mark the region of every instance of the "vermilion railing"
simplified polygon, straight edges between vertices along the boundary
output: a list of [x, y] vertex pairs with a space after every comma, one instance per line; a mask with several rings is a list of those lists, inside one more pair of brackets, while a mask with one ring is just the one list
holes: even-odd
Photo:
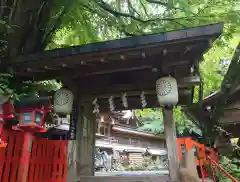
[[208, 155], [207, 158], [210, 162], [210, 164], [212, 172], [212, 177], [214, 182], [216, 182], [216, 178], [214, 172], [214, 167], [218, 169], [218, 170], [224, 174], [230, 179], [234, 182], [238, 182], [239, 181], [235, 178], [224, 169], [214, 160], [210, 157]]
[[181, 161], [183, 154], [182, 147], [183, 147], [188, 151], [193, 149], [194, 147], [197, 151], [198, 157], [196, 160], [196, 164], [200, 167], [200, 170], [202, 178], [202, 182], [204, 182], [206, 174], [204, 170], [205, 158], [206, 160], [205, 152], [205, 148], [204, 144], [201, 144], [192, 140], [189, 136], [188, 138], [179, 138], [177, 139], [178, 149], [179, 158]]
[[182, 146], [184, 146], [184, 149], [188, 151], [188, 150], [192, 150], [194, 148], [196, 149], [196, 153], [198, 153], [198, 157], [196, 161], [196, 163], [200, 168], [202, 178], [202, 182], [206, 181], [205, 180], [205, 174], [204, 167], [210, 166], [211, 167], [212, 177], [214, 181], [215, 182], [216, 182], [216, 178], [214, 172], [214, 168], [216, 168], [221, 172], [223, 173], [230, 179], [234, 182], [238, 182], [239, 181], [235, 178], [225, 170], [218, 164], [219, 156], [217, 152], [214, 149], [207, 147], [203, 144], [201, 144], [192, 140], [189, 136], [188, 138], [179, 138], [177, 139], [178, 149], [179, 159], [181, 160], [183, 155], [183, 151]]

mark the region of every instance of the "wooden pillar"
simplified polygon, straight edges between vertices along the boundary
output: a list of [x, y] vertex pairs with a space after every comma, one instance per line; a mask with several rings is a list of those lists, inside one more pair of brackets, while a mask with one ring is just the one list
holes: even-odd
[[163, 108], [164, 129], [168, 154], [169, 173], [171, 181], [178, 181], [179, 179], [179, 166], [178, 151], [176, 139], [176, 130], [175, 123], [173, 119], [173, 109], [169, 109]]
[[65, 78], [63, 82], [67, 87], [73, 91], [74, 95], [74, 101], [77, 107], [77, 112], [76, 135], [76, 140], [71, 142], [71, 149], [69, 150], [75, 150], [70, 152], [72, 156], [72, 159], [71, 159], [74, 164], [72, 164], [69, 167], [67, 181], [71, 181], [78, 180], [80, 176], [93, 176], [94, 174], [95, 158], [95, 128], [96, 120], [95, 115], [91, 112], [93, 111], [92, 106], [92, 100], [90, 100], [86, 103], [82, 103], [81, 100], [81, 93], [76, 82], [68, 78]]
[[94, 115], [92, 112], [92, 103], [90, 102], [82, 105], [81, 106], [79, 102], [78, 111], [77, 131], [76, 142], [77, 148], [76, 159], [77, 175], [78, 177], [83, 176], [93, 176], [94, 174], [95, 158], [95, 126], [96, 120]]

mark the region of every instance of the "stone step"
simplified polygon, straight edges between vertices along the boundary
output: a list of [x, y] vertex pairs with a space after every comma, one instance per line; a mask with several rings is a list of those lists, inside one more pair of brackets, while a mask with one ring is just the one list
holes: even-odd
[[[213, 180], [209, 178], [205, 178], [205, 180], [204, 178], [205, 182], [215, 182]], [[202, 182], [202, 179], [201, 180]]]

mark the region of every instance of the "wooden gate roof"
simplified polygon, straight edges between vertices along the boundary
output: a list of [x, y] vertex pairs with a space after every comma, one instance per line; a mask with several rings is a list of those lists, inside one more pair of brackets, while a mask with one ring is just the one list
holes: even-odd
[[[240, 137], [240, 86], [238, 86], [238, 87], [229, 97], [227, 101], [227, 104], [224, 106], [224, 110], [219, 118], [219, 123], [223, 128], [226, 132], [226, 134], [228, 134], [233, 137]], [[199, 124], [200, 123], [206, 127], [212, 127], [214, 111], [219, 100], [222, 96], [221, 92], [216, 92], [202, 101], [201, 103], [191, 105], [184, 109], [185, 112], [189, 117], [191, 119]]]
[[[213, 41], [222, 33], [223, 27], [222, 23], [210, 25], [156, 34], [135, 36], [123, 39], [109, 41], [58, 49], [37, 53], [26, 55], [22, 55], [17, 58], [16, 64], [12, 67], [15, 75], [22, 80], [35, 79], [33, 80], [60, 79], [68, 78], [75, 82], [80, 87], [79, 92], [85, 95], [87, 94], [93, 97], [108, 97], [111, 95], [119, 97], [119, 93], [126, 93], [139, 105], [139, 96], [142, 90], [146, 94], [149, 105], [156, 106], [155, 82], [158, 77], [167, 75], [171, 75], [177, 78], [179, 84], [180, 102], [183, 105], [191, 103], [192, 97], [193, 86], [199, 84], [200, 80], [197, 68], [199, 63], [202, 59], [203, 54], [210, 48]], [[138, 98], [134, 100], [135, 95]]]
[[[189, 106], [184, 109], [187, 115], [192, 119], [197, 122], [202, 124], [207, 127], [212, 127], [212, 123], [217, 122], [221, 125], [226, 132], [230, 135], [234, 137], [240, 137], [240, 80], [240, 76], [239, 72], [240, 68], [240, 43], [236, 50], [228, 70], [221, 85], [221, 89], [218, 91], [210, 95], [204, 99], [199, 103]], [[215, 118], [218, 121], [214, 121]]]

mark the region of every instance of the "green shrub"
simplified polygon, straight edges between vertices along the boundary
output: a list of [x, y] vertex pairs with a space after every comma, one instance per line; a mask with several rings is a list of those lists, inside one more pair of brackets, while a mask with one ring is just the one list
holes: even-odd
[[139, 165], [130, 165], [127, 167], [122, 166], [121, 164], [117, 165], [116, 170], [121, 171], [142, 171], [146, 170], [149, 171], [153, 171], [165, 168], [164, 165], [165, 164], [161, 161], [157, 161], [153, 160], [151, 156], [144, 156], [143, 158], [143, 162]]
[[[231, 159], [224, 156], [223, 156], [220, 161], [220, 163], [221, 167], [222, 167], [230, 174], [235, 178], [238, 180], [240, 180], [240, 159], [235, 158]], [[233, 180], [231, 180], [222, 172], [218, 172], [220, 171], [216, 170], [215, 173], [217, 180], [217, 181], [222, 182], [230, 182]]]

